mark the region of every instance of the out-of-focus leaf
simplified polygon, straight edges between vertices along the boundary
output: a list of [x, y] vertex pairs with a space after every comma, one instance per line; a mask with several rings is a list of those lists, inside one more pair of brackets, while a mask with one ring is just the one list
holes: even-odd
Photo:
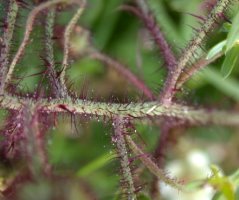
[[105, 47], [109, 41], [112, 36], [114, 30], [117, 25], [117, 22], [119, 19], [121, 12], [116, 9], [121, 5], [123, 1], [119, 0], [110, 1], [104, 0], [104, 8], [105, 9], [101, 10], [101, 16], [98, 20], [94, 27], [94, 34], [97, 39], [96, 46], [101, 49]]
[[52, 193], [51, 188], [48, 182], [41, 181], [36, 184], [28, 184], [24, 185], [23, 189], [21, 190], [20, 197], [21, 200], [27, 200], [25, 199], [32, 200], [50, 200], [51, 198]]
[[205, 79], [210, 83], [216, 88], [232, 98], [237, 101], [239, 101], [239, 82], [238, 82], [234, 79], [230, 77], [226, 79], [222, 80], [222, 76], [221, 75], [217, 70], [210, 68], [205, 68], [202, 72]]
[[223, 63], [221, 70], [221, 72], [224, 78], [227, 78], [231, 73], [234, 67], [238, 64], [239, 60], [239, 44], [234, 45], [226, 54], [226, 57]]
[[[198, 23], [198, 19], [187, 13], [195, 13], [198, 8], [198, 2], [197, 0], [192, 1], [184, 0], [180, 1], [176, 0], [174, 1], [172, 1], [172, 5], [175, 9], [175, 11], [184, 13], [181, 17], [179, 25], [180, 25], [180, 33], [182, 34], [183, 38], [191, 38], [194, 30], [191, 27], [197, 27]], [[185, 26], [185, 24], [190, 24], [190, 27]]]
[[239, 168], [237, 171], [233, 173], [230, 177], [233, 182], [239, 186]]
[[78, 169], [77, 176], [86, 176], [98, 169], [100, 168], [113, 159], [114, 155], [113, 153], [107, 153], [105, 154], [100, 157], [99, 157], [85, 166], [79, 170]]
[[[212, 200], [225, 200], [226, 199], [222, 196], [221, 192], [217, 192], [213, 197]], [[223, 199], [223, 198], [224, 198], [225, 199]]]
[[201, 188], [205, 182], [205, 180], [199, 180], [197, 181], [193, 181], [185, 185], [186, 190], [190, 191], [197, 190]]
[[[234, 195], [233, 193], [234, 197], [233, 198], [237, 200], [239, 199], [239, 170], [237, 170], [237, 171], [233, 173], [233, 174], [228, 177], [228, 180], [230, 180], [233, 187], [233, 188], [237, 188], [235, 189], [234, 190]], [[212, 200], [225, 200], [225, 195], [224, 197], [223, 192], [219, 191], [220, 192], [217, 192], [214, 196]], [[216, 169], [217, 168], [213, 168], [215, 169], [213, 174], [215, 173]]]
[[235, 44], [239, 39], [239, 28], [238, 23], [239, 25], [239, 12], [237, 12], [237, 13], [233, 20], [232, 25], [227, 38], [226, 50], [226, 54]]
[[[214, 187], [221, 193], [225, 196], [227, 200], [236, 200], [235, 197], [234, 185], [228, 177], [222, 175], [220, 171], [216, 166], [211, 166], [212, 174], [213, 174], [211, 178], [209, 178], [208, 183]], [[220, 196], [217, 197], [220, 198]]]
[[235, 193], [236, 199], [236, 200], [239, 199], [239, 185], [236, 190], [236, 195]]
[[238, 54], [239, 52], [239, 25], [238, 27], [239, 19], [239, 13], [238, 11], [236, 15], [234, 18], [228, 34], [227, 39], [225, 50], [226, 54], [226, 57], [222, 66], [221, 71], [222, 74], [224, 78], [227, 78], [230, 74], [235, 66], [238, 64], [239, 60]]
[[211, 48], [206, 57], [207, 61], [208, 60], [212, 58], [219, 53], [223, 51], [223, 49], [226, 44], [226, 40], [224, 40], [220, 42], [213, 47]]
[[160, 25], [166, 34], [167, 39], [173, 44], [176, 44], [180, 46], [183, 45], [184, 41], [180, 31], [176, 28], [175, 29], [175, 24], [173, 19], [167, 11], [165, 6], [163, 3], [163, 1], [155, 0], [149, 0], [151, 1], [147, 1], [151, 10], [152, 10], [155, 16], [157, 21]]
[[[147, 195], [143, 193], [139, 193], [141, 194], [137, 194], [137, 200], [151, 200], [151, 198]], [[121, 200], [122, 199], [122, 195], [121, 191], [117, 191], [117, 193], [115, 195], [114, 200]]]
[[146, 195], [142, 193], [138, 195], [138, 200], [151, 200], [151, 198], [150, 198]]
[[231, 30], [232, 24], [228, 22], [225, 22], [222, 27], [220, 31], [223, 32], [229, 32]]

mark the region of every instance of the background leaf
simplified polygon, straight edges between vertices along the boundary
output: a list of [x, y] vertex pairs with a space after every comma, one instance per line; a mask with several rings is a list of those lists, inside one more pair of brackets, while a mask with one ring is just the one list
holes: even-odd
[[239, 62], [239, 44], [237, 44], [233, 46], [226, 54], [226, 56], [221, 69], [221, 72], [224, 78], [227, 78], [231, 73], [233, 69], [233, 68], [237, 66]]
[[223, 47], [224, 48], [226, 44], [226, 40], [224, 40], [220, 42], [213, 47], [209, 51], [207, 55], [206, 59], [209, 60], [219, 53], [223, 51]]
[[232, 25], [227, 38], [226, 50], [226, 54], [235, 44], [239, 39], [239, 28], [238, 23], [239, 25], [239, 12], [237, 12], [237, 13], [233, 20]]

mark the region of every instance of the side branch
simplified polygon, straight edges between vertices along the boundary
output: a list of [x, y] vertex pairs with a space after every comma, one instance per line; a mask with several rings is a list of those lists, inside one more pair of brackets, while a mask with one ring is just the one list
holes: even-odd
[[189, 61], [198, 50], [202, 44], [207, 34], [214, 26], [217, 21], [221, 18], [222, 18], [223, 14], [228, 7], [229, 3], [233, 3], [232, 2], [231, 0], [218, 0], [217, 3], [195, 36], [188, 45], [180, 58], [176, 67], [175, 70], [170, 73], [167, 79], [160, 98], [161, 102], [166, 104], [170, 104], [175, 93], [176, 83], [179, 77], [186, 65], [187, 65]]
[[54, 25], [56, 14], [56, 9], [54, 8], [52, 8], [48, 10], [48, 11], [45, 22], [46, 23], [45, 28], [45, 49], [46, 63], [48, 72], [48, 76], [51, 84], [52, 94], [53, 92], [54, 97], [58, 98], [62, 98], [67, 96], [67, 91], [65, 91], [63, 86], [62, 86], [60, 81], [57, 76], [56, 67], [54, 59], [54, 50], [53, 45], [54, 47], [53, 39]]
[[137, 3], [140, 10], [139, 15], [140, 19], [141, 18], [152, 37], [156, 44], [160, 50], [162, 54], [162, 58], [163, 58], [167, 68], [168, 68], [169, 71], [172, 71], [176, 65], [177, 61], [169, 45], [166, 40], [164, 35], [157, 24], [156, 20], [152, 14], [151, 14], [145, 1], [146, 0], [137, 0], [136, 3]]
[[177, 89], [181, 88], [183, 84], [187, 81], [197, 72], [203, 68], [207, 66], [211, 63], [213, 62], [222, 56], [224, 55], [222, 54], [224, 53], [220, 52], [210, 59], [207, 59], [204, 57], [200, 59], [195, 63], [191, 66], [190, 66], [186, 69], [185, 69], [183, 73], [181, 73], [180, 77], [179, 77], [176, 85], [176, 89]]
[[129, 135], [126, 135], [126, 140], [132, 150], [135, 155], [135, 156], [139, 156], [139, 158], [142, 162], [149, 170], [149, 171], [157, 177], [158, 177], [161, 182], [162, 180], [165, 184], [169, 185], [174, 188], [179, 190], [183, 190], [183, 188], [175, 179], [168, 177], [164, 171], [158, 167], [156, 163], [148, 156], [143, 152], [139, 146], [135, 143]]
[[157, 102], [135, 103], [123, 104], [111, 103], [95, 102], [84, 100], [79, 99], [74, 101], [70, 98], [60, 99], [54, 99], [52, 100], [44, 99], [37, 101], [32, 100], [27, 98], [16, 97], [8, 95], [0, 96], [0, 107], [7, 109], [20, 110], [27, 101], [30, 105], [34, 106], [38, 105], [42, 112], [51, 113], [64, 113], [62, 112], [73, 114], [87, 114], [97, 116], [103, 116], [111, 118], [118, 116], [118, 117], [135, 119], [154, 118], [165, 116], [168, 117], [176, 118], [187, 121], [192, 124], [198, 125], [199, 124], [212, 124], [232, 126], [239, 126], [239, 113], [232, 112], [201, 109], [195, 109], [191, 107], [183, 106], [178, 104], [166, 105]]
[[0, 47], [1, 51], [0, 52], [0, 94], [2, 94], [5, 86], [5, 79], [8, 70], [9, 58], [9, 54], [12, 40], [15, 24], [18, 11], [18, 5], [16, 1], [17, 0], [10, 0], [9, 3], [9, 5], [5, 27], [4, 26], [2, 40], [3, 41]]
[[55, 5], [59, 3], [66, 2], [66, 0], [53, 0], [41, 4], [32, 10], [27, 20], [26, 25], [24, 36], [24, 37], [21, 44], [10, 65], [9, 70], [6, 76], [6, 79], [5, 84], [7, 85], [10, 81], [11, 80], [14, 69], [17, 63], [20, 59], [22, 55], [23, 55], [28, 42], [30, 37], [30, 35], [33, 29], [34, 22], [36, 18], [37, 15], [43, 10], [50, 7]]
[[115, 141], [116, 145], [117, 153], [120, 160], [121, 166], [121, 170], [123, 174], [122, 177], [123, 175], [122, 183], [123, 181], [122, 187], [123, 193], [126, 193], [127, 198], [132, 200], [136, 200], [137, 198], [135, 193], [136, 191], [135, 187], [134, 182], [132, 171], [130, 167], [130, 161], [129, 154], [126, 143], [125, 139], [126, 135], [126, 131], [124, 119], [121, 119], [116, 117], [114, 120], [114, 132], [115, 132], [113, 141]]
[[67, 89], [65, 83], [65, 78], [66, 70], [69, 64], [68, 62], [69, 58], [70, 42], [70, 38], [71, 34], [79, 19], [81, 15], [84, 10], [86, 2], [84, 0], [80, 6], [80, 7], [75, 14], [67, 26], [64, 33], [64, 55], [62, 63], [62, 70], [60, 76], [60, 80], [61, 84], [64, 88], [65, 92]]

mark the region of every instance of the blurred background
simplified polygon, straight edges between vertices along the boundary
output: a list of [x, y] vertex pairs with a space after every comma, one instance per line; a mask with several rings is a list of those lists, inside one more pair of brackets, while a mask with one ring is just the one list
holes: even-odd
[[[142, 22], [133, 14], [123, 9], [122, 5], [130, 4], [134, 1], [120, 0], [88, 0], [87, 7], [79, 22], [79, 32], [75, 32], [72, 37], [71, 66], [67, 72], [67, 85], [75, 95], [86, 99], [109, 102], [139, 102], [148, 100], [141, 93], [131, 85], [111, 67], [89, 57], [85, 51], [89, 46], [100, 51], [121, 62], [145, 82], [157, 96], [160, 91], [165, 79], [166, 73], [163, 61], [158, 50]], [[111, 124], [108, 120], [92, 119], [87, 116], [79, 118], [65, 115], [59, 117], [57, 124], [47, 131], [46, 135], [48, 147], [49, 159], [55, 173], [61, 177], [52, 182], [43, 178], [36, 184], [25, 184], [20, 193], [20, 199], [52, 199], [52, 192], [60, 199], [78, 200], [86, 200], [99, 199], [103, 200], [120, 199], [120, 169], [119, 161], [115, 157], [115, 148], [111, 141], [111, 137], [113, 132]], [[163, 167], [171, 175], [188, 182], [208, 178], [212, 173], [210, 167], [213, 164], [220, 167], [222, 172], [226, 175], [232, 174], [237, 170], [239, 162], [239, 138], [238, 129], [215, 126], [188, 127], [181, 125], [171, 130], [165, 149]], [[222, 57], [188, 81], [178, 96], [178, 103], [199, 107], [239, 110], [239, 91], [239, 68], [235, 68], [229, 78], [224, 79], [220, 73], [220, 68], [224, 58]], [[200, 0], [147, 0], [148, 4], [176, 55], [179, 56], [194, 34], [194, 29], [200, 26], [198, 18], [190, 14], [205, 15], [209, 12], [207, 4]], [[16, 91], [20, 91], [24, 95], [32, 93], [39, 89], [40, 80], [48, 93], [49, 85], [46, 78], [40, 73], [44, 68], [44, 49], [44, 42], [41, 17], [39, 16], [32, 34], [32, 40], [16, 70], [14, 83], [17, 83]], [[160, 199], [171, 200], [206, 200], [212, 199], [216, 191], [211, 186], [204, 186], [192, 193], [186, 194], [159, 183], [155, 185], [160, 188]], [[142, 124], [135, 124], [134, 129], [145, 145], [145, 151], [153, 154], [160, 138], [161, 130], [159, 126]], [[62, 44], [61, 37], [64, 27], [71, 18], [75, 8], [73, 7], [59, 8], [57, 15], [55, 49], [56, 62], [59, 70], [62, 59]], [[0, 189], [4, 190], [9, 179], [14, 178], [22, 164], [22, 160], [8, 163], [2, 162], [0, 168]], [[14, 38], [14, 48], [18, 47], [24, 33], [25, 20], [34, 3], [30, 2], [26, 9], [21, 9], [17, 23], [18, 24]], [[140, 163], [136, 161], [138, 170], [142, 170], [141, 175], [143, 182], [142, 199], [150, 199], [150, 190], [153, 177]], [[213, 32], [204, 46], [206, 51], [227, 37], [227, 32], [222, 28]], [[4, 3], [0, 3], [0, 14], [2, 20], [5, 16]], [[1, 126], [5, 125], [4, 119], [8, 116], [7, 111], [1, 110], [2, 115]], [[232, 15], [233, 11], [229, 10], [228, 16]], [[215, 1], [207, 1], [207, 3], [212, 3]]]

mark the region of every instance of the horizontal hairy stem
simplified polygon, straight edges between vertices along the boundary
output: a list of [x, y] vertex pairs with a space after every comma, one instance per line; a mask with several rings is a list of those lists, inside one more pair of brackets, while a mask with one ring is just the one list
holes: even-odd
[[0, 96], [0, 107], [7, 109], [18, 110], [22, 108], [24, 104], [28, 103], [30, 105], [34, 106], [38, 105], [42, 112], [48, 112], [46, 113], [56, 112], [60, 113], [63, 112], [73, 114], [80, 114], [84, 115], [87, 114], [97, 116], [103, 116], [107, 117], [112, 118], [116, 116], [125, 118], [138, 119], [147, 118], [151, 119], [164, 116], [177, 118], [183, 120], [187, 121], [193, 124], [213, 124], [233, 126], [239, 126], [239, 113], [223, 111], [201, 109], [197, 109], [190, 107], [177, 104], [165, 105], [158, 102], [132, 103], [125, 104], [111, 103], [96, 102], [85, 100], [73, 100], [69, 98], [61, 99], [42, 99], [37, 101], [27, 98], [16, 97], [8, 95]]

